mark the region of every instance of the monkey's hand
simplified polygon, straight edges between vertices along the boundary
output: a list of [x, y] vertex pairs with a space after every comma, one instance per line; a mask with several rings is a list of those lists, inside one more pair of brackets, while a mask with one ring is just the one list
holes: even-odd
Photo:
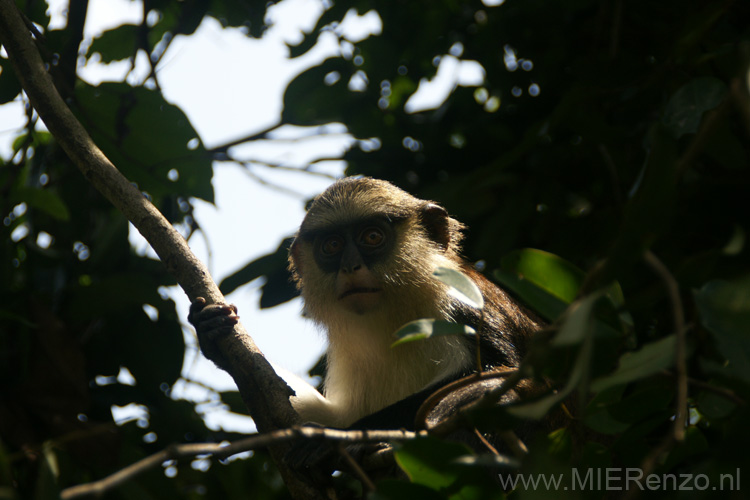
[[203, 297], [199, 297], [191, 304], [188, 316], [188, 320], [195, 328], [201, 350], [205, 357], [214, 362], [219, 367], [225, 370], [225, 363], [216, 345], [218, 339], [232, 332], [233, 328], [239, 321], [236, 305], [219, 303], [207, 305], [206, 301]]

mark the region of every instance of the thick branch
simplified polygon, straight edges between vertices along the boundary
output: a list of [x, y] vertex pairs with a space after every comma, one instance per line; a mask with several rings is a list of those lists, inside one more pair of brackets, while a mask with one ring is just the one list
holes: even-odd
[[[164, 264], [192, 301], [199, 296], [205, 297], [209, 303], [225, 301], [206, 268], [192, 253], [185, 240], [135, 186], [122, 175], [94, 143], [86, 131], [66, 105], [55, 88], [31, 36], [13, 0], [0, 0], [0, 39], [14, 65], [18, 77], [33, 106], [61, 147], [89, 181], [114, 205], [126, 216], [151, 245]], [[238, 324], [233, 334], [221, 340], [218, 347], [259, 430], [268, 431], [293, 425], [298, 418], [288, 399], [291, 391], [282, 379], [277, 376], [242, 326]], [[318, 497], [314, 489], [305, 487], [294, 480], [280, 461], [276, 460], [294, 495], [300, 497]], [[276, 459], [280, 457], [284, 450], [276, 448], [271, 450]]]

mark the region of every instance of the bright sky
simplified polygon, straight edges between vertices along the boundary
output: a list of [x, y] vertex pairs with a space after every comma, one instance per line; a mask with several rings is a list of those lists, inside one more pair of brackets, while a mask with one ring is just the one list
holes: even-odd
[[[270, 8], [269, 17], [274, 23], [261, 40], [253, 40], [234, 29], [222, 29], [217, 21], [207, 18], [193, 36], [176, 38], [158, 68], [158, 78], [166, 99], [182, 108], [208, 148], [272, 127], [279, 119], [285, 86], [301, 71], [339, 53], [338, 42], [332, 34], [322, 35], [311, 53], [290, 61], [286, 44], [302, 41], [302, 31], [311, 30], [323, 10], [321, 0], [285, 0]], [[208, 264], [216, 282], [252, 260], [276, 248], [283, 237], [293, 234], [302, 218], [305, 201], [327, 187], [328, 179], [258, 166], [251, 171], [258, 177], [301, 194], [294, 197], [262, 185], [238, 166], [216, 163], [214, 172], [215, 206], [196, 200], [194, 213], [206, 236], [195, 235], [189, 243], [197, 256]], [[243, 323], [267, 358], [297, 374], [304, 374], [324, 351], [323, 339], [316, 329], [300, 317], [300, 300], [265, 311], [257, 310], [259, 291], [254, 283], [232, 293], [227, 299], [238, 306]], [[258, 143], [235, 149], [236, 156], [295, 166], [305, 165], [316, 158], [341, 156], [352, 143], [343, 126], [333, 127], [327, 137], [271, 145]], [[431, 82], [421, 81], [420, 91], [406, 103], [409, 112], [437, 106], [458, 85], [480, 85], [485, 74], [477, 62], [459, 60], [463, 47], [455, 46], [440, 61], [437, 77]], [[124, 22], [140, 23], [141, 2], [126, 0], [90, 0], [85, 36], [89, 39]], [[223, 390], [235, 387], [230, 377], [200, 356], [186, 361], [184, 376]], [[7, 159], [10, 144], [24, 119], [21, 102], [0, 106], [0, 153]], [[371, 12], [360, 17], [350, 13], [340, 25], [344, 34], [353, 41], [381, 32], [378, 14]], [[79, 71], [80, 76], [92, 85], [107, 80], [121, 80], [130, 68], [128, 61], [109, 65], [90, 63]], [[210, 426], [222, 425], [249, 431], [250, 427], [214, 412], [205, 415]], [[52, 28], [65, 26], [65, 0], [51, 0]], [[182, 318], [186, 318], [188, 301], [181, 289], [172, 292]], [[139, 60], [128, 78], [138, 84], [146, 73], [146, 60]], [[328, 162], [320, 169], [340, 176], [344, 162]], [[174, 391], [200, 401], [206, 394], [180, 386]], [[141, 249], [148, 247], [133, 230], [133, 242]], [[285, 136], [304, 136], [304, 131], [286, 128]]]

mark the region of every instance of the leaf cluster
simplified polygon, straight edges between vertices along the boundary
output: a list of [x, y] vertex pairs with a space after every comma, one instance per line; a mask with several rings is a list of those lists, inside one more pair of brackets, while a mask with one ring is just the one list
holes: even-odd
[[[711, 480], [747, 467], [750, 337], [750, 260], [748, 256], [750, 169], [750, 108], [747, 84], [750, 11], [746, 2], [542, 0], [428, 2], [328, 2], [316, 28], [291, 50], [292, 58], [306, 55], [324, 33], [337, 35], [343, 52], [298, 75], [286, 89], [281, 124], [304, 125], [343, 123], [358, 142], [344, 156], [350, 172], [388, 179], [422, 198], [437, 200], [470, 228], [464, 254], [551, 324], [534, 343], [524, 369], [552, 381], [556, 390], [520, 405], [476, 412], [469, 422], [484, 430], [502, 430], [560, 414], [555, 427], [535, 434], [519, 471], [530, 474], [632, 467], [661, 474], [704, 474]], [[158, 291], [172, 283], [159, 264], [130, 248], [126, 221], [92, 191], [29, 112], [27, 127], [17, 135], [13, 156], [0, 163], [3, 244], [0, 262], [0, 481], [20, 489], [24, 497], [53, 498], [60, 487], [101, 477], [168, 443], [228, 437], [205, 427], [192, 404], [169, 397], [180, 376], [185, 342], [171, 301]], [[93, 87], [74, 78], [84, 14], [72, 9], [67, 29], [46, 32], [42, 48], [58, 87], [101, 148], [188, 237], [199, 225], [192, 217], [191, 199], [212, 200], [212, 161], [227, 159], [226, 147], [207, 151], [183, 111], [163, 99], [155, 69], [177, 34], [190, 35], [207, 15], [256, 37], [264, 33], [265, 2], [149, 2], [142, 24], [117, 26], [97, 39], [83, 57], [131, 61], [143, 50], [154, 69], [146, 83], [113, 82]], [[495, 498], [504, 493], [486, 478], [486, 460], [450, 443], [427, 439], [398, 448], [396, 460], [409, 479], [379, 483], [375, 498]], [[266, 477], [267, 459], [259, 453], [250, 461], [182, 466], [138, 478], [112, 496], [272, 497], [284, 494], [276, 476]], [[455, 87], [423, 110], [405, 106], [416, 89], [451, 61], [476, 61], [485, 71], [482, 84]], [[226, 292], [262, 275], [267, 278], [263, 306], [272, 306], [292, 297], [283, 248], [244, 267], [222, 285]], [[339, 27], [344, 18], [372, 10], [382, 19], [382, 34], [349, 41]], [[0, 57], [0, 103], [14, 99], [21, 90], [8, 60]], [[115, 427], [110, 407], [137, 404], [144, 418]], [[36, 26], [49, 26], [43, 2], [18, 2]], [[672, 439], [684, 385], [688, 415], [684, 435]], [[600, 498], [606, 491], [555, 490], [555, 496]], [[517, 495], [546, 497], [550, 491], [519, 489]], [[660, 497], [678, 496], [676, 491], [657, 491]], [[230, 392], [225, 400], [239, 406]]]
[[[631, 467], [647, 472], [707, 474], [712, 480], [747, 463], [740, 453], [749, 435], [744, 426], [750, 380], [743, 374], [748, 348], [748, 213], [750, 113], [748, 94], [748, 7], [739, 3], [668, 2], [507, 1], [494, 8], [473, 1], [374, 5], [383, 23], [383, 35], [350, 42], [349, 51], [300, 75], [286, 90], [283, 120], [297, 125], [342, 121], [361, 143], [347, 152], [348, 172], [389, 179], [421, 197], [438, 200], [471, 228], [465, 253], [550, 323], [549, 331], [539, 336], [525, 364], [531, 374], [554, 381], [556, 391], [522, 405], [475, 415], [474, 423], [487, 430], [567, 412], [569, 422], [532, 442], [522, 472], [542, 472]], [[477, 86], [457, 86], [427, 109], [410, 109], [407, 98], [427, 79], [437, 79], [440, 65], [451, 58], [481, 63], [485, 80]], [[318, 24], [329, 28], [351, 8], [364, 15], [372, 4], [333, 4]], [[424, 322], [410, 326], [403, 341], [443, 333], [443, 325]], [[457, 493], [434, 481], [431, 488], [449, 497]], [[601, 491], [557, 493], [566, 496], [601, 496]], [[439, 452], [435, 445], [426, 445], [427, 454]], [[673, 423], [687, 417], [685, 429]]]

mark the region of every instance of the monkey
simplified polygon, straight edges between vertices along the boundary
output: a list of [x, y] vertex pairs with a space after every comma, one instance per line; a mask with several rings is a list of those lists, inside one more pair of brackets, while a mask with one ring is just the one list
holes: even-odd
[[[291, 384], [297, 394], [290, 399], [302, 422], [312, 422], [329, 427], [344, 428], [415, 429], [415, 414], [428, 396], [441, 386], [476, 372], [478, 348], [483, 370], [518, 368], [532, 335], [542, 327], [542, 321], [475, 269], [460, 253], [465, 227], [435, 202], [420, 199], [383, 180], [362, 177], [340, 179], [312, 201], [289, 250], [289, 269], [304, 302], [304, 314], [325, 331], [328, 343], [322, 394], [304, 382]], [[406, 323], [423, 318], [432, 318], [469, 325], [479, 332], [479, 341], [465, 336], [442, 336], [392, 347], [394, 332]], [[204, 352], [210, 354], [206, 338], [237, 321], [236, 307], [223, 304], [206, 306], [204, 301], [195, 301], [188, 319], [195, 327]], [[449, 287], [433, 276], [438, 267], [460, 271], [477, 285], [485, 301], [483, 312], [454, 297]]]

